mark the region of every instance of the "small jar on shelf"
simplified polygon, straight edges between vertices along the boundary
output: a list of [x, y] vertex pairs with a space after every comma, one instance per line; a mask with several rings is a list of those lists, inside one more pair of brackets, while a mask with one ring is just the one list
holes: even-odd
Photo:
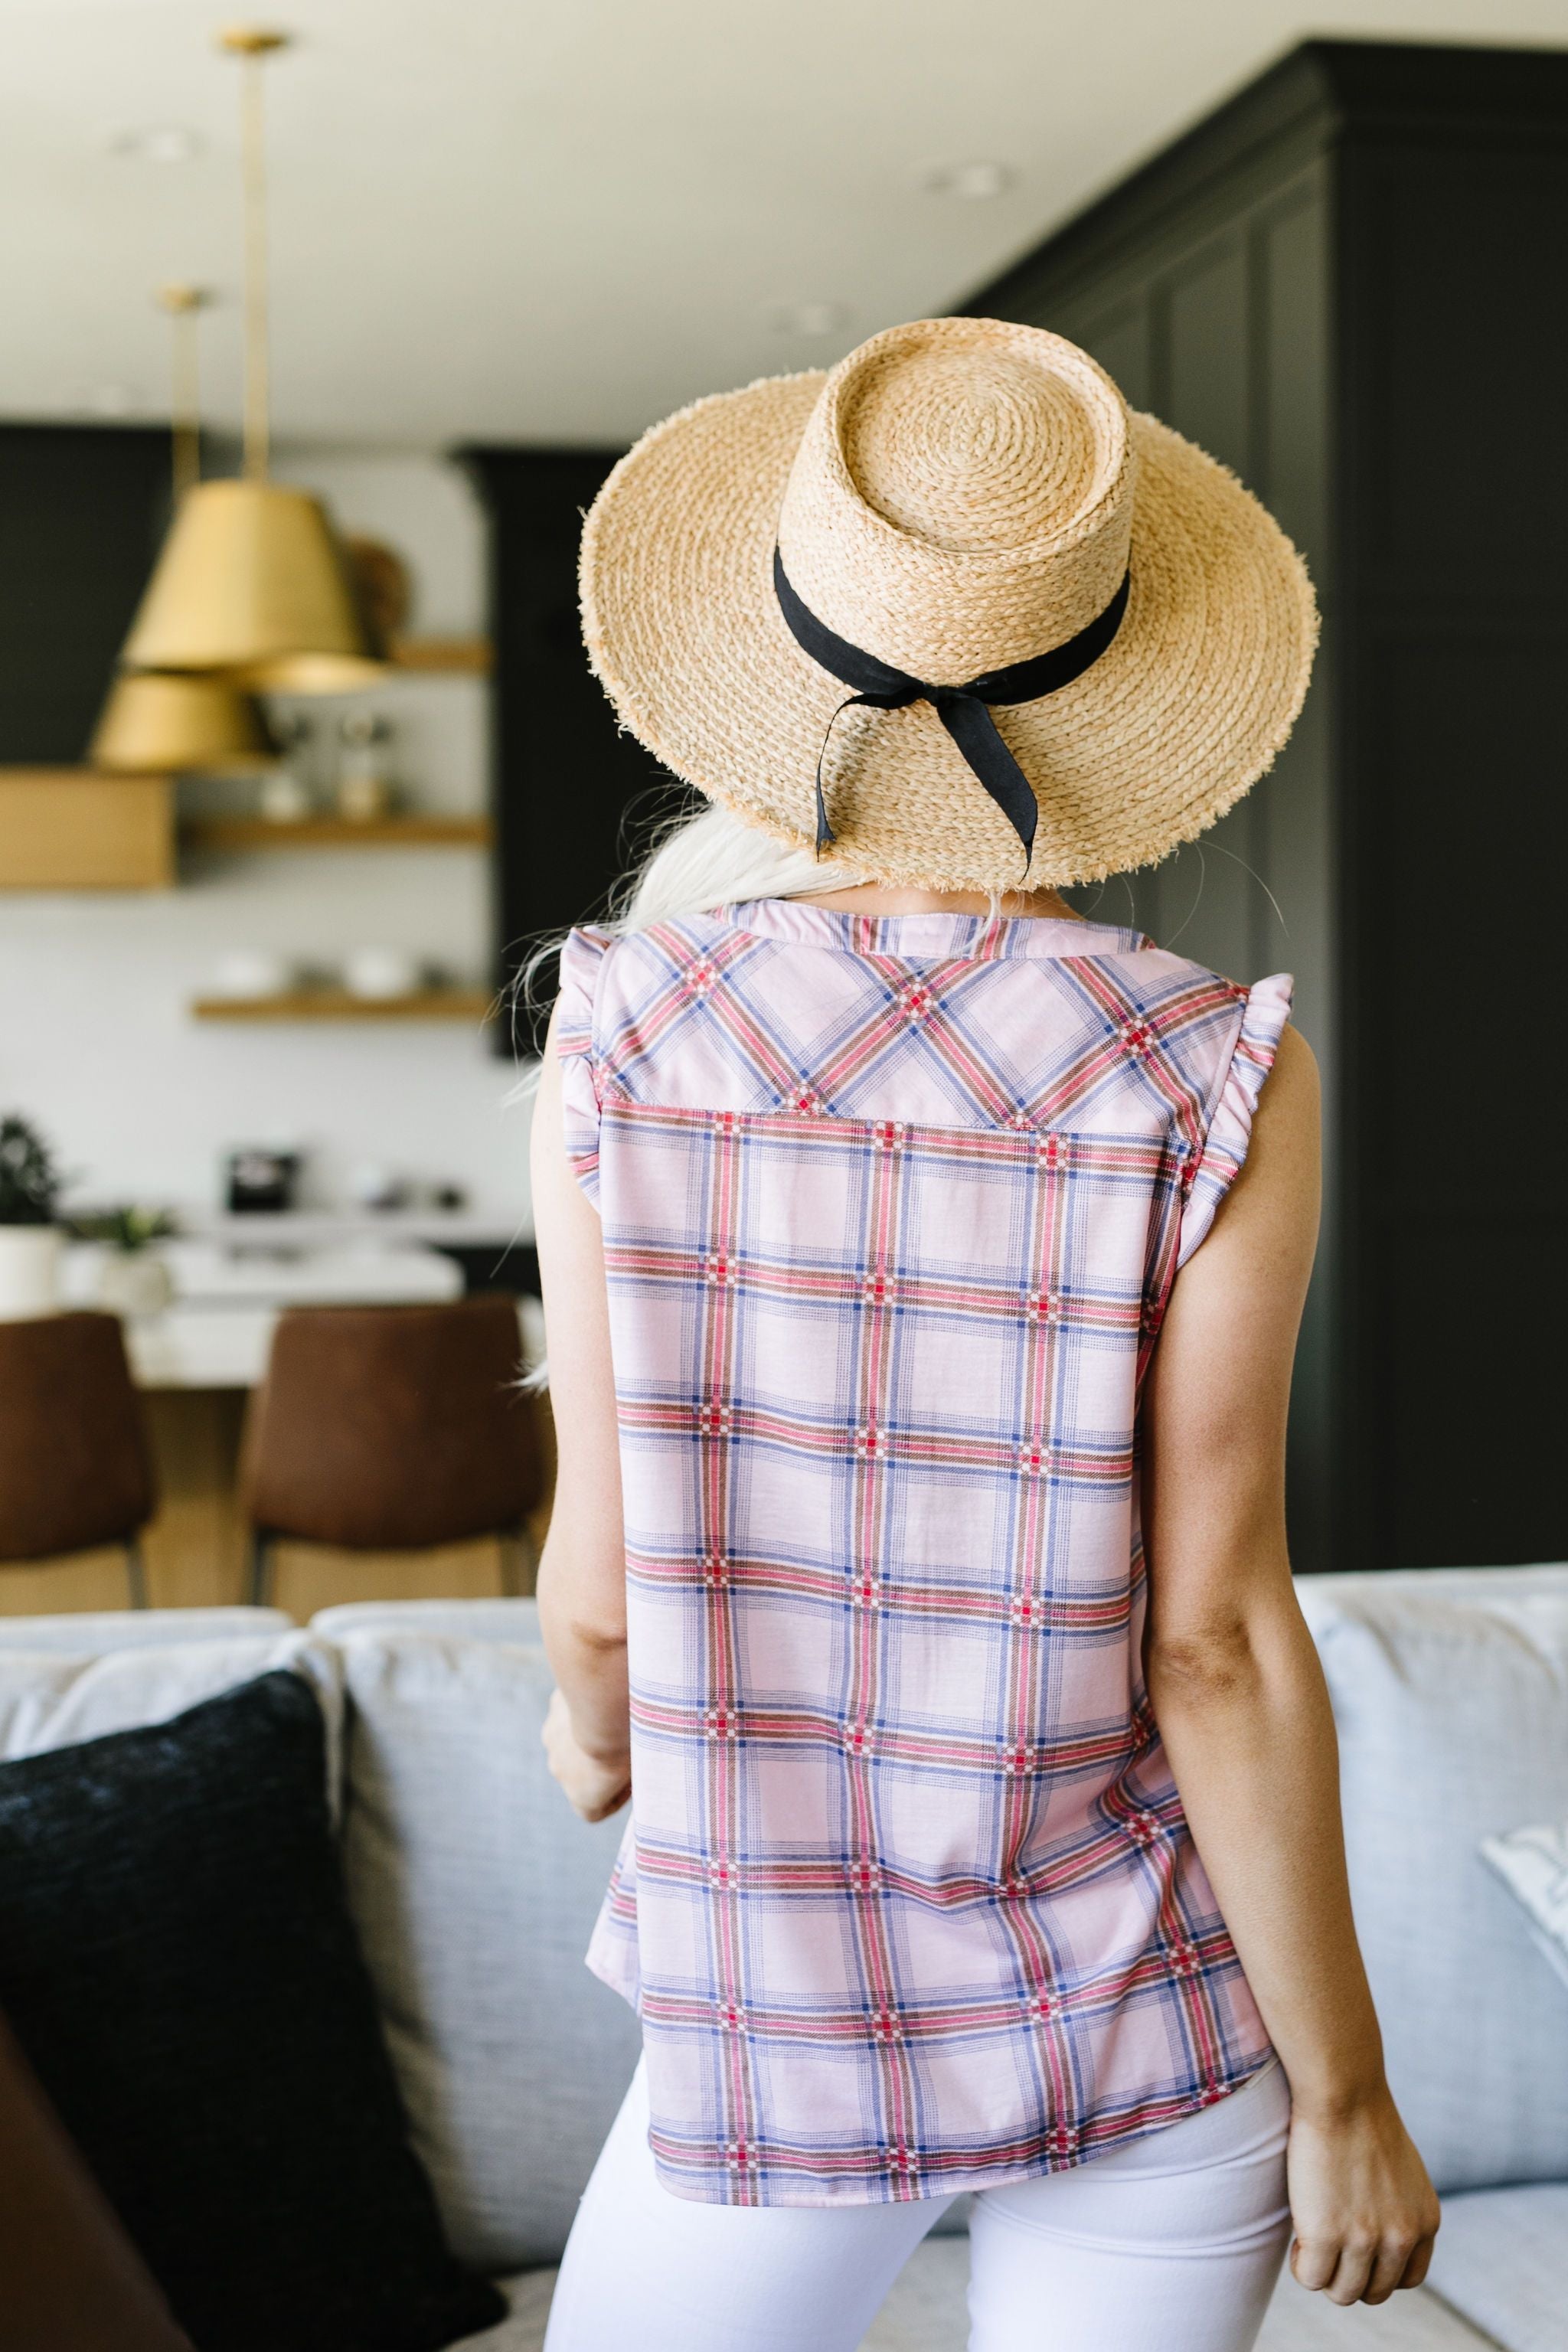
[[392, 724], [383, 713], [353, 710], [340, 720], [341, 751], [337, 781], [337, 804], [339, 815], [350, 822], [370, 824], [387, 816], [394, 803], [390, 748]]
[[281, 826], [305, 823], [314, 812], [314, 801], [310, 777], [313, 730], [310, 719], [304, 713], [292, 714], [278, 729], [283, 758], [264, 775], [259, 790], [258, 806], [263, 819]]

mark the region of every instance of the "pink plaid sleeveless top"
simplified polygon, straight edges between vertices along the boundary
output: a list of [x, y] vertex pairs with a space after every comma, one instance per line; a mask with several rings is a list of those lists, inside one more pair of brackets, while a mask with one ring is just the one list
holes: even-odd
[[641, 2014], [658, 2174], [677, 2195], [740, 2206], [881, 2202], [995, 2185], [1063, 2168], [1221, 2098], [1265, 2063], [1270, 2048], [1185, 1823], [1142, 1682], [1137, 1423], [1140, 1386], [1176, 1269], [1201, 1241], [1246, 1152], [1252, 1112], [1289, 1008], [1288, 976], [1244, 988], [1109, 925], [942, 915], [866, 918], [771, 899], [616, 938], [581, 929], [566, 944], [558, 1024], [570, 1158], [603, 1219], [624, 1488], [633, 1766], [632, 1815], [588, 1960]]

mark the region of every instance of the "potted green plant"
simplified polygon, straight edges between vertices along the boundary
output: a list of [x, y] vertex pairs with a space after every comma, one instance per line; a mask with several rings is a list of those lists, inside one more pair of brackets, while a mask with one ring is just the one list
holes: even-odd
[[168, 1307], [174, 1295], [174, 1281], [166, 1260], [153, 1245], [176, 1232], [175, 1221], [165, 1212], [131, 1205], [74, 1218], [69, 1228], [75, 1237], [103, 1245], [104, 1251], [97, 1283], [97, 1297], [100, 1306], [124, 1316], [140, 1317], [159, 1313]]
[[58, 1260], [61, 1237], [55, 1215], [62, 1180], [51, 1151], [35, 1126], [17, 1114], [0, 1115], [0, 1318], [17, 1319], [49, 1314], [57, 1307]]

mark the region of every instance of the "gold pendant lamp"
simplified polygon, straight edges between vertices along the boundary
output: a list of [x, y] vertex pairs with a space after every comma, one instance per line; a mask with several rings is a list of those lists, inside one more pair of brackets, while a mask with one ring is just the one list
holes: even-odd
[[[121, 671], [111, 689], [89, 749], [91, 764], [112, 772], [169, 774], [189, 770], [230, 770], [261, 765], [276, 756], [254, 701], [222, 674]], [[209, 299], [203, 289], [186, 284], [162, 288], [156, 299], [171, 318], [173, 330], [172, 467], [174, 509], [198, 484], [200, 466], [200, 407], [196, 332], [199, 313]]]
[[278, 756], [248, 697], [221, 675], [140, 671], [121, 673], [113, 686], [93, 735], [88, 760], [97, 768], [119, 773], [169, 775], [194, 770], [219, 772], [265, 766]]
[[243, 476], [197, 484], [184, 495], [122, 653], [126, 667], [163, 672], [225, 673], [247, 688], [311, 693], [343, 692], [374, 683], [384, 674], [367, 640], [343, 554], [321, 503], [310, 493], [269, 480], [265, 160], [261, 76], [266, 58], [287, 43], [281, 33], [240, 27], [221, 34], [220, 45], [242, 63], [241, 134], [245, 200], [246, 374]]

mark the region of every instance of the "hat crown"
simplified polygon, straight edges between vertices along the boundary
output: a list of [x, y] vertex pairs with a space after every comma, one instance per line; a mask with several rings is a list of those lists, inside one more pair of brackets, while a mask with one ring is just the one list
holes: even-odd
[[1112, 381], [1079, 348], [1041, 330], [991, 320], [946, 319], [894, 329], [862, 345], [827, 376], [795, 457], [780, 515], [779, 543], [790, 582], [820, 620], [840, 635], [925, 680], [951, 684], [1047, 650], [1083, 629], [1110, 601], [1126, 569], [1131, 526], [1132, 465], [1126, 408]]
[[1075, 529], [1113, 488], [1125, 461], [1126, 430], [1120, 402], [1092, 379], [1087, 386], [1007, 351], [952, 349], [939, 344], [889, 350], [846, 382], [839, 401], [839, 446], [851, 480], [867, 504], [898, 529], [951, 553], [1014, 550]]

